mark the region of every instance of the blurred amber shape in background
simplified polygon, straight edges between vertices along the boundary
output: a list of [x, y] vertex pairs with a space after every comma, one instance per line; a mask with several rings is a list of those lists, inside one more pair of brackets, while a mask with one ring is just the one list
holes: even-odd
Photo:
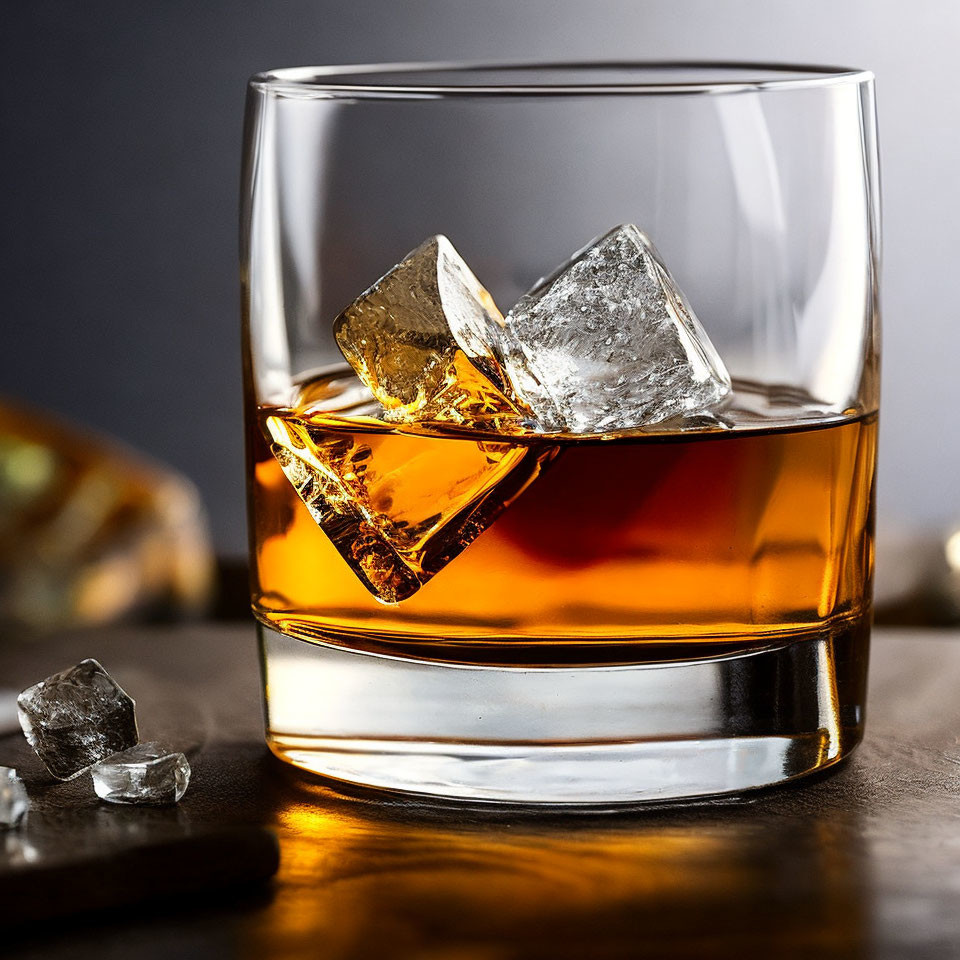
[[194, 485], [169, 468], [113, 441], [35, 410], [0, 399], [0, 624], [41, 632], [71, 626], [100, 624], [131, 616], [177, 617], [201, 612], [209, 603], [215, 575], [207, 519]]

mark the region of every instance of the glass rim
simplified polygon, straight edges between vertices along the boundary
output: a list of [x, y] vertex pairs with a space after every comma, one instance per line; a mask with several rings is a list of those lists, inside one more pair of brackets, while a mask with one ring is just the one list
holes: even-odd
[[[282, 96], [325, 99], [443, 99], [455, 97], [605, 96], [614, 95], [645, 96], [737, 93], [803, 89], [872, 82], [875, 76], [870, 70], [840, 66], [736, 60], [652, 61], [595, 60], [591, 61], [439, 61], [328, 65], [271, 69], [251, 76], [249, 86]], [[563, 81], [533, 82], [522, 79], [522, 74], [539, 72], [578, 74], [608, 71], [663, 74], [660, 79], [629, 79], [612, 82]], [[463, 75], [496, 71], [517, 74], [521, 79], [508, 83], [461, 82]], [[447, 82], [396, 82], [405, 75], [438, 74]], [[689, 72], [688, 79], [669, 78], [667, 74]], [[707, 79], [693, 77], [697, 73], [714, 74]]]

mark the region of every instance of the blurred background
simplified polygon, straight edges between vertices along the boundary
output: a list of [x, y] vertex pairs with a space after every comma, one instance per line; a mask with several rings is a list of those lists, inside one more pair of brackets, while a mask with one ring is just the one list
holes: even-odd
[[[955, 363], [960, 343], [954, 308], [960, 285], [954, 262], [960, 249], [952, 212], [960, 207], [958, 89], [952, 65], [960, 32], [960, 6], [951, 0], [918, 0], [906, 9], [892, 0], [810, 0], [797, 6], [758, 0], [523, 0], [379, 0], [259, 2], [166, 0], [161, 4], [36, 0], [5, 6], [0, 42], [7, 79], [0, 94], [5, 147], [0, 162], [4, 192], [2, 286], [7, 306], [0, 395], [54, 412], [118, 439], [193, 481], [209, 516], [212, 544], [226, 570], [240, 570], [246, 546], [241, 413], [237, 205], [245, 80], [255, 71], [277, 66], [421, 59], [732, 59], [839, 64], [870, 68], [877, 74], [884, 204], [884, 378], [881, 426], [879, 587], [885, 600], [951, 593], [951, 559], [960, 567], [960, 539], [947, 543], [960, 517], [960, 448], [951, 419], [960, 395]], [[178, 486], [172, 514], [168, 498], [149, 515], [174, 540], [200, 509], [189, 490]], [[175, 582], [201, 576], [203, 535], [186, 544], [198, 567], [153, 574]], [[21, 449], [18, 483], [43, 469]], [[185, 595], [181, 605], [188, 610], [198, 598]]]

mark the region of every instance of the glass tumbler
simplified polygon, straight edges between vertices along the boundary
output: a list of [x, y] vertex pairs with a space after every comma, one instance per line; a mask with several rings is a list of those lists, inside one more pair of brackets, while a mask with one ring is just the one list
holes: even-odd
[[861, 70], [748, 64], [617, 64], [399, 65], [279, 69], [252, 78], [247, 101], [241, 230], [252, 601], [262, 654], [267, 742], [279, 758], [339, 782], [450, 799], [546, 805], [616, 805], [736, 792], [789, 780], [838, 763], [862, 737], [870, 622], [878, 384], [878, 191], [873, 78]]

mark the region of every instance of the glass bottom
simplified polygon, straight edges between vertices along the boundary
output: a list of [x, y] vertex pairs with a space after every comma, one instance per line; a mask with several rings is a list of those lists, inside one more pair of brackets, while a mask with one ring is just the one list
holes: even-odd
[[445, 799], [500, 803], [586, 806], [631, 805], [734, 793], [788, 781], [831, 766], [850, 753], [862, 738], [870, 621], [868, 613], [854, 621], [747, 652], [711, 658], [610, 667], [477, 667], [405, 660], [294, 639], [258, 623], [264, 681], [268, 746], [278, 757], [312, 773], [357, 785]]

